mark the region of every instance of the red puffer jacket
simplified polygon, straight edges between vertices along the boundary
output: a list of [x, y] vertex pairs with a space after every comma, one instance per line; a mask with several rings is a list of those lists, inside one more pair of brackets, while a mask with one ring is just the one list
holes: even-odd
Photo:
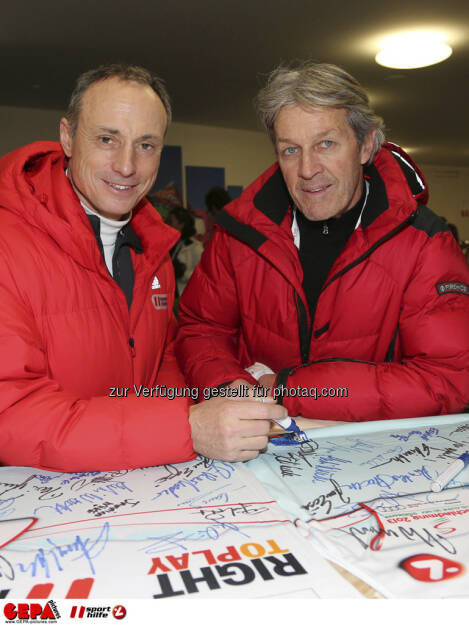
[[420, 202], [427, 200], [422, 174], [398, 146], [386, 143], [365, 173], [370, 182], [370, 197], [358, 226], [332, 267], [321, 292], [312, 323], [302, 285], [302, 270], [292, 234], [290, 200], [277, 164], [271, 167], [220, 214], [220, 227], [185, 290], [179, 309], [180, 328], [176, 350], [188, 384], [209, 387], [240, 378], [256, 382], [243, 368], [259, 361], [277, 373], [277, 384], [288, 387], [281, 398], [291, 415], [350, 421], [411, 417], [459, 412], [469, 399], [469, 269], [453, 237], [442, 221]]
[[[174, 278], [168, 251], [178, 238], [176, 232], [163, 224], [156, 211], [144, 200], [135, 209], [131, 224], [142, 244], [143, 253], [131, 252], [135, 276], [133, 300], [129, 311], [124, 293], [108, 273], [88, 219], [64, 172], [65, 160], [59, 144], [50, 142], [31, 144], [0, 159], [0, 462], [66, 471], [122, 469], [189, 460], [194, 456], [188, 421], [188, 398], [172, 400], [135, 394], [134, 387], [152, 387], [156, 384], [183, 387], [184, 383], [173, 354], [174, 323], [172, 314]], [[115, 396], [124, 393], [123, 388], [128, 388], [127, 397]]]

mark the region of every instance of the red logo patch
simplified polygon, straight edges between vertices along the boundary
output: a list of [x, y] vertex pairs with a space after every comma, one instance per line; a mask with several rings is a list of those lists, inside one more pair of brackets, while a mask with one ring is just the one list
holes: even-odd
[[112, 612], [114, 618], [119, 619], [123, 619], [126, 615], [126, 610], [124, 606], [122, 605], [117, 605], [113, 607]]
[[440, 556], [427, 554], [420, 554], [407, 558], [398, 565], [405, 570], [410, 576], [419, 581], [426, 582], [437, 582], [446, 580], [466, 572], [463, 564]]
[[163, 310], [168, 308], [168, 295], [166, 294], [154, 294], [152, 297], [152, 301], [154, 306], [156, 310]]

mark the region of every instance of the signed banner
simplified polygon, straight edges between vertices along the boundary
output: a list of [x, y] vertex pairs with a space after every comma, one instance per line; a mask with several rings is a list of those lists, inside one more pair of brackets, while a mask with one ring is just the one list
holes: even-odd
[[249, 467], [322, 554], [353, 573], [384, 595], [394, 597], [452, 597], [469, 596], [469, 502], [469, 468], [463, 469], [441, 493], [432, 492], [431, 484], [452, 462], [469, 449], [469, 415], [447, 415], [419, 419], [351, 424], [307, 430], [308, 440], [297, 445], [282, 446], [270, 444], [267, 453], [248, 463]]
[[[360, 502], [367, 501], [380, 497], [387, 498], [430, 490], [432, 481], [445, 470], [448, 465], [469, 448], [469, 415], [448, 415], [441, 417], [349, 424], [343, 426], [319, 428], [305, 431], [309, 440], [298, 445], [284, 446], [269, 444], [268, 452], [249, 462], [248, 466], [289, 515], [290, 519], [319, 520], [354, 510]], [[448, 487], [469, 485], [469, 467], [456, 477]]]
[[94, 599], [103, 597], [161, 599], [204, 596], [225, 597], [259, 597], [295, 593], [313, 597], [356, 596], [356, 592], [299, 534], [271, 496], [243, 464], [210, 460], [200, 457], [192, 462], [134, 470], [67, 474], [12, 467], [0, 468], [0, 536], [4, 545], [0, 552], [0, 593], [2, 598], [57, 599]]
[[346, 567], [386, 596], [416, 598], [469, 598], [469, 490], [456, 488], [436, 493], [432, 492], [399, 497], [391, 499], [378, 499], [367, 503], [357, 511], [322, 521], [312, 521], [303, 527], [309, 529], [312, 539], [319, 550], [327, 557]]

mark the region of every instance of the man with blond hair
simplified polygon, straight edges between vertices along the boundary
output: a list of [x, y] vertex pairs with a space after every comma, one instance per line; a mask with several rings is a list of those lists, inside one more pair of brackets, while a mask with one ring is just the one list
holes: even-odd
[[217, 216], [219, 228], [186, 289], [180, 305], [180, 329], [177, 341], [177, 354], [189, 385], [264, 385], [289, 414], [330, 421], [355, 421], [412, 417], [459, 412], [469, 400], [469, 269], [447, 225], [424, 205], [428, 197], [424, 176], [406, 153], [395, 144], [384, 142], [383, 122], [372, 110], [366, 93], [357, 80], [339, 67], [327, 64], [305, 63], [293, 68], [281, 67], [273, 72], [257, 98], [259, 117], [273, 142], [278, 160]]

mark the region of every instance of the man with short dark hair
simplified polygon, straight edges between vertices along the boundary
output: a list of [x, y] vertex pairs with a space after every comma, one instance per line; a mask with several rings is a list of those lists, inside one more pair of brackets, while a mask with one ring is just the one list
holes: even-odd
[[289, 414], [330, 421], [357, 421], [434, 415], [461, 411], [469, 400], [469, 270], [454, 239], [445, 224], [424, 205], [428, 195], [422, 174], [407, 154], [394, 144], [384, 144], [383, 123], [370, 108], [368, 96], [358, 82], [344, 70], [333, 65], [308, 63], [274, 71], [258, 97], [259, 115], [275, 146], [278, 162], [261, 175], [241, 196], [218, 213], [219, 228], [187, 286], [179, 308], [180, 330], [177, 341], [177, 355], [189, 385], [264, 384], [275, 398], [288, 409]]
[[194, 456], [194, 447], [210, 456], [210, 448], [199, 442], [198, 433], [215, 414], [238, 414], [251, 425], [239, 435], [235, 451], [230, 445], [224, 455], [239, 460], [255, 457], [260, 444], [266, 446], [270, 418], [286, 413], [276, 405], [216, 398], [192, 406], [193, 389], [186, 388], [173, 354], [174, 322], [174, 275], [168, 252], [178, 240], [177, 232], [165, 224], [145, 197], [155, 180], [171, 111], [168, 96], [162, 82], [141, 67], [113, 65], [92, 70], [79, 78], [67, 115], [60, 122], [60, 143], [38, 141], [0, 159], [0, 213], [2, 223], [0, 253], [0, 462], [65, 471], [123, 469], [188, 460]]

